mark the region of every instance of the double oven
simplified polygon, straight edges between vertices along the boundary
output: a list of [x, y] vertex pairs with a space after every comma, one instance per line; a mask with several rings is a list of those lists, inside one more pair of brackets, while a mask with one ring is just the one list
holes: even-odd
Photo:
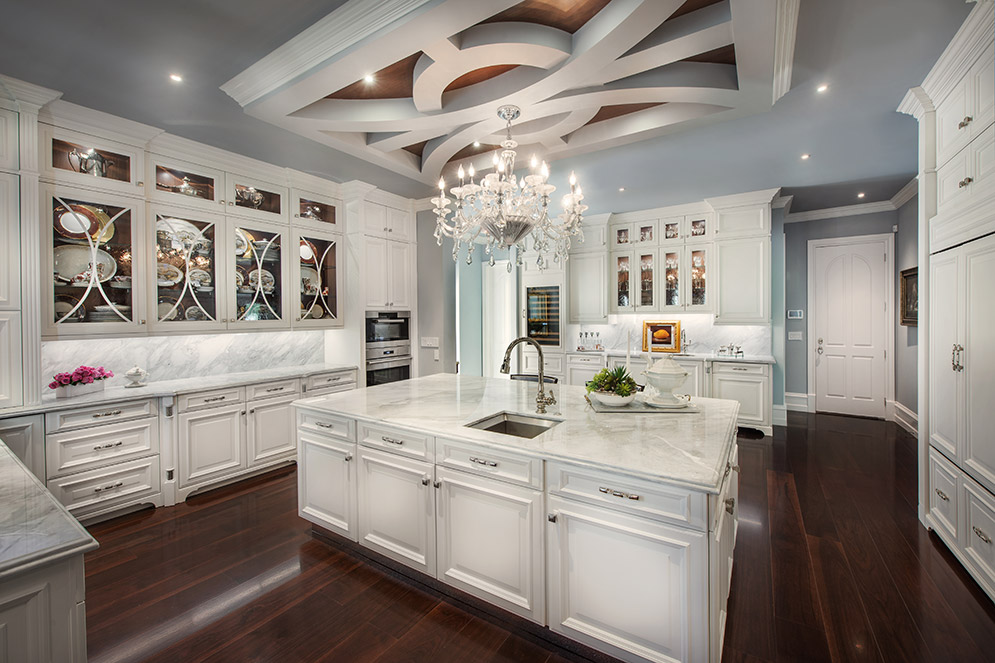
[[411, 347], [409, 333], [410, 312], [404, 311], [376, 312], [367, 310], [365, 319], [366, 349], [366, 386], [373, 386], [410, 378], [411, 358]]

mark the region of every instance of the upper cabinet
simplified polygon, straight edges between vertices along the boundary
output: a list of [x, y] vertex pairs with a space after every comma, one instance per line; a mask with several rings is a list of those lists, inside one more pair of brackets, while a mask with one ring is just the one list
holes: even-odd
[[629, 247], [646, 246], [655, 246], [658, 242], [658, 220], [648, 220], [640, 222], [629, 222], [613, 224], [610, 227], [611, 240], [613, 250], [622, 250]]
[[145, 156], [143, 149], [129, 144], [45, 124], [40, 124], [43, 172], [46, 177], [60, 183], [117, 193], [145, 196], [144, 167]]
[[983, 133], [995, 118], [995, 54], [995, 50], [991, 44], [985, 52], [947, 96], [938, 104], [936, 112], [936, 161], [938, 166], [942, 166], [976, 137]]
[[749, 205], [719, 209], [716, 213], [715, 232], [718, 240], [733, 237], [741, 237], [762, 234], [769, 235], [771, 226], [770, 211], [770, 204], [762, 205]]
[[20, 289], [21, 281], [20, 270], [19, 209], [19, 176], [0, 172], [0, 240], [2, 244], [0, 250], [0, 310], [18, 310], [20, 306]]
[[343, 303], [339, 298], [342, 294], [343, 258], [340, 235], [297, 228], [293, 236], [298, 248], [297, 253], [291, 260], [294, 267], [292, 281], [297, 291], [296, 299], [300, 307], [294, 318], [294, 328], [316, 328], [339, 327], [343, 325], [341, 310]]
[[327, 232], [344, 232], [338, 213], [339, 201], [330, 197], [310, 192], [293, 189], [291, 193], [291, 213], [293, 225], [310, 227]]
[[227, 172], [225, 199], [227, 203], [227, 213], [263, 221], [287, 222], [287, 209], [289, 198], [288, 188], [253, 178]]
[[607, 321], [608, 311], [606, 297], [608, 278], [608, 256], [604, 251], [596, 253], [582, 253], [571, 256], [567, 263], [569, 303], [568, 310], [570, 323], [603, 323]]
[[227, 242], [228, 255], [227, 266], [228, 318], [229, 328], [257, 329], [262, 328], [287, 328], [289, 317], [291, 299], [295, 299], [296, 288], [289, 286], [289, 260], [297, 254], [288, 250], [289, 230], [277, 225], [229, 219]]
[[676, 216], [662, 218], [659, 222], [660, 230], [659, 237], [661, 246], [670, 246], [690, 241], [700, 242], [709, 240], [713, 237], [715, 230], [715, 215], [711, 213], [699, 213], [699, 214]]
[[224, 213], [224, 201], [225, 176], [223, 171], [155, 154], [148, 154], [146, 179], [149, 183], [148, 192], [151, 200], [168, 204], [199, 208], [208, 211]]
[[16, 112], [0, 108], [0, 169], [15, 170], [19, 168], [18, 122], [18, 116]]
[[371, 202], [365, 202], [363, 210], [363, 233], [368, 236], [379, 237], [404, 242], [414, 242], [416, 238], [414, 217], [411, 212]]
[[714, 280], [717, 294], [714, 310], [716, 324], [736, 324], [753, 325], [768, 324], [770, 317], [770, 238], [763, 236], [715, 242], [715, 251]]

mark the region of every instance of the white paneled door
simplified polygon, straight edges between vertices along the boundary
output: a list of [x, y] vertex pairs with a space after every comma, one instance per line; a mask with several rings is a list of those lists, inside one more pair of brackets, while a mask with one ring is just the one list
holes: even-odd
[[817, 411], [884, 418], [886, 414], [886, 396], [888, 385], [885, 356], [887, 340], [886, 321], [890, 319], [887, 291], [892, 282], [886, 279], [889, 243], [883, 238], [869, 238], [858, 243], [852, 237], [835, 241], [818, 242], [810, 254], [814, 259], [814, 268], [810, 270], [814, 284], [814, 301], [808, 305], [814, 313], [812, 343], [816, 405]]

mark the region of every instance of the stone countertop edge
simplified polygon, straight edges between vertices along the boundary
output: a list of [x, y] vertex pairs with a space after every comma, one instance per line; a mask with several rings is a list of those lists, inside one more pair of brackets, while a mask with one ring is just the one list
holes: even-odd
[[[0, 497], [6, 513], [0, 515], [0, 581], [70, 557], [97, 549], [100, 545], [71, 514], [0, 440], [0, 476], [4, 479], [0, 488]], [[47, 547], [40, 544], [35, 548], [14, 556], [9, 556], [10, 544], [8, 537], [18, 537], [35, 536], [41, 538], [58, 538], [59, 542]], [[17, 527], [10, 522], [16, 509], [22, 509], [31, 522], [29, 527], [26, 521]], [[20, 487], [23, 492], [16, 496], [9, 494]], [[43, 531], [43, 526], [48, 526], [48, 531]]]
[[[771, 355], [747, 355], [739, 357], [718, 355], [713, 353], [654, 353], [655, 358], [661, 358], [668, 355], [676, 359], [711, 361], [724, 361], [733, 362], [777, 364], [775, 358]], [[595, 355], [606, 355], [614, 357], [624, 357], [627, 353], [623, 350], [588, 351], [576, 350], [567, 350], [565, 354], [578, 356]], [[645, 351], [631, 353], [631, 358], [641, 360], [645, 359]]]
[[[609, 471], [621, 473], [636, 478], [718, 495], [723, 477], [722, 467], [728, 460], [735, 445], [739, 406], [736, 402], [734, 414], [722, 434], [724, 443], [710, 481], [706, 482], [683, 480], [677, 477], [663, 475], [613, 463], [611, 453], [606, 454], [603, 459], [593, 460], [550, 451], [538, 451], [519, 446], [502, 434], [475, 430], [473, 435], [468, 435], [462, 430], [466, 424], [476, 421], [479, 417], [470, 417], [456, 428], [443, 431], [413, 424], [357, 414], [341, 408], [336, 408], [334, 404], [322, 404], [332, 394], [294, 401], [295, 408], [319, 414], [331, 414], [367, 423], [385, 425], [490, 448], [548, 461], [561, 462], [598, 471]], [[661, 417], [667, 414], [623, 414], [614, 416], [637, 417]], [[553, 419], [567, 419], [566, 414], [537, 415]], [[540, 439], [549, 432], [538, 435], [535, 439]], [[531, 410], [522, 413], [532, 416]], [[684, 414], [672, 416], [693, 416]]]
[[77, 397], [65, 398], [45, 397], [40, 404], [10, 408], [0, 410], [0, 419], [83, 407], [98, 406], [105, 403], [130, 401], [173, 396], [227, 387], [243, 386], [274, 379], [303, 378], [322, 373], [349, 370], [358, 370], [358, 366], [345, 364], [310, 364], [302, 366], [276, 368], [206, 377], [186, 378], [148, 383], [146, 387], [130, 388], [122, 386], [109, 387], [104, 390]]

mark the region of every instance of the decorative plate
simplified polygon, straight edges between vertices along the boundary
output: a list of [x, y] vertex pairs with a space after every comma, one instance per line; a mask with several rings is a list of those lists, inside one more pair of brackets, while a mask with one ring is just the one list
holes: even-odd
[[275, 278], [273, 274], [267, 270], [256, 269], [249, 272], [248, 277], [249, 285], [255, 288], [260, 288], [266, 292], [272, 291], [275, 287]]
[[246, 280], [246, 276], [244, 270], [240, 267], [236, 267], [234, 276], [236, 288], [239, 289], [243, 286]]
[[93, 310], [97, 312], [110, 312], [119, 311], [123, 313], [129, 312], [133, 308], [129, 305], [119, 304], [113, 305], [105, 304], [93, 306]]
[[197, 246], [209, 246], [211, 241], [203, 235], [203, 231], [194, 224], [188, 221], [176, 218], [166, 218], [160, 217], [156, 223], [156, 231], [164, 233], [168, 238], [177, 240], [186, 247], [191, 248]]
[[61, 245], [53, 249], [53, 266], [56, 277], [64, 281], [79, 283], [84, 285], [90, 281], [91, 263], [96, 262], [97, 279], [101, 282], [105, 282], [114, 276], [117, 270], [117, 264], [111, 255], [100, 249], [91, 250], [90, 246], [72, 245]]
[[186, 320], [193, 321], [203, 321], [209, 319], [207, 314], [198, 306], [194, 305], [187, 308], [184, 315]]
[[169, 297], [160, 297], [157, 306], [157, 315], [160, 321], [170, 321], [180, 319], [183, 312], [182, 306], [180, 306], [175, 298]]
[[157, 283], [161, 286], [172, 286], [180, 283], [183, 279], [183, 272], [176, 266], [169, 263], [158, 262], [157, 265]]
[[310, 310], [310, 317], [314, 319], [318, 319], [322, 318], [324, 314], [324, 310], [320, 304], [316, 303]]
[[301, 287], [303, 295], [315, 295], [318, 293], [320, 285], [320, 280], [318, 272], [313, 268], [302, 266], [301, 269]]
[[[81, 322], [85, 320], [87, 316], [87, 311], [85, 305], [80, 303], [78, 299], [70, 295], [56, 295], [54, 301], [54, 310], [56, 322], [70, 323], [75, 322]], [[73, 312], [72, 316], [65, 318], [71, 312]], [[79, 303], [78, 309], [76, 304]]]
[[301, 238], [299, 251], [300, 253], [300, 259], [302, 263], [316, 264], [318, 251], [314, 244], [304, 238]]
[[195, 286], [199, 288], [202, 288], [211, 286], [212, 280], [211, 275], [208, 271], [201, 269], [191, 269], [188, 274], [188, 281]]
[[88, 206], [76, 204], [68, 204], [69, 209], [60, 204], [54, 209], [54, 228], [57, 233], [65, 238], [77, 240], [85, 240], [96, 235], [100, 228], [100, 222], [96, 214]]
[[235, 254], [239, 256], [244, 256], [248, 250], [253, 237], [248, 233], [239, 228], [235, 228]]

